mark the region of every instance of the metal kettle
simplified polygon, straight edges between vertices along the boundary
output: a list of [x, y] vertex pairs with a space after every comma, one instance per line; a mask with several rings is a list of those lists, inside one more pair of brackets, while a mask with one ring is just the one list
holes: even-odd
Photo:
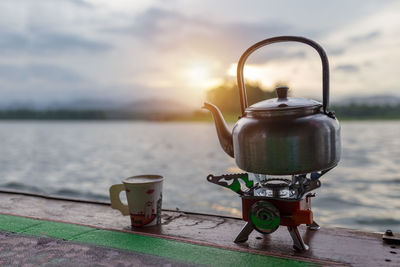
[[[221, 146], [227, 154], [234, 158], [239, 168], [252, 173], [274, 175], [285, 175], [302, 174], [330, 169], [337, 165], [340, 159], [341, 150], [340, 131], [340, 126], [333, 112], [328, 111], [329, 99], [329, 63], [325, 52], [319, 44], [307, 38], [294, 36], [280, 36], [263, 40], [253, 45], [245, 51], [238, 62], [237, 71], [237, 77], [242, 115], [236, 123], [232, 132], [229, 130], [221, 113], [215, 105], [205, 102], [203, 107], [212, 112]], [[323, 100], [322, 104], [316, 101], [302, 98], [287, 97], [288, 87], [276, 87], [277, 98], [265, 100], [252, 105], [248, 106], [243, 74], [244, 63], [254, 51], [266, 45], [279, 42], [287, 42], [289, 41], [300, 42], [312, 46], [319, 54], [322, 62]]]

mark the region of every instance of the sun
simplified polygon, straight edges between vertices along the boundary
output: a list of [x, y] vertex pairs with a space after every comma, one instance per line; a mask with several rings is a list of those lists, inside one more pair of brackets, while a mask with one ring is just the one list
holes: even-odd
[[191, 81], [195, 82], [196, 83], [201, 83], [205, 81], [210, 79], [211, 75], [209, 68], [204, 64], [198, 63], [194, 63], [196, 64], [191, 64], [191, 66], [188, 66], [188, 68], [186, 72]]
[[[244, 78], [246, 81], [255, 82], [260, 82], [264, 85], [266, 86], [270, 86], [274, 84], [274, 81], [270, 78], [274, 76], [273, 75], [268, 67], [268, 66], [261, 65], [263, 66], [253, 65], [245, 65], [244, 68], [243, 74]], [[231, 64], [228, 70], [227, 69], [227, 74], [230, 76], [236, 77], [237, 73], [237, 64], [235, 63], [236, 64]]]
[[218, 82], [216, 78], [213, 75], [212, 71], [213, 67], [205, 62], [191, 62], [186, 66], [184, 71], [183, 72], [186, 83], [192, 87], [201, 88], [207, 88], [213, 86]]
[[[255, 66], [250, 65], [246, 65], [245, 67], [244, 65], [244, 72], [243, 70], [244, 77], [246, 80], [255, 81], [260, 80], [263, 76], [263, 69]], [[237, 74], [237, 64], [235, 63], [236, 64], [231, 64], [229, 69], [228, 70], [228, 74], [231, 76], [236, 76]]]

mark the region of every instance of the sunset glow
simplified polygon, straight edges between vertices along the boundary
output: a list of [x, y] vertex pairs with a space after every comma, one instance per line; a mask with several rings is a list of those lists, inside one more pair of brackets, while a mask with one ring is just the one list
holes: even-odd
[[212, 68], [211, 64], [204, 62], [195, 62], [189, 64], [182, 72], [184, 77], [183, 78], [188, 85], [189, 86], [195, 88], [204, 89], [204, 90], [216, 85], [222, 80], [218, 78], [215, 78], [212, 72]]
[[[55, 103], [68, 103], [85, 100], [109, 102], [111, 98], [115, 103], [124, 104], [154, 97], [184, 99], [187, 104], [196, 108], [201, 105], [207, 90], [228, 79], [235, 80], [237, 59], [249, 46], [265, 38], [282, 35], [300, 35], [316, 41], [326, 50], [330, 64], [332, 99], [338, 101], [354, 96], [399, 95], [398, 85], [399, 31], [400, 1], [364, 1], [298, 2], [288, 3], [277, 1], [260, 1], [251, 5], [245, 2], [213, 1], [132, 1], [124, 0], [108, 1], [104, 0], [18, 1], [0, 1], [0, 27], [5, 30], [0, 32], [1, 47], [0, 68], [0, 105], [7, 107], [16, 103], [30, 103], [40, 107], [51, 106]], [[297, 44], [289, 45], [275, 44], [257, 51], [246, 64], [244, 74], [245, 80], [258, 82], [268, 90], [278, 82], [289, 84], [294, 96], [316, 98], [321, 96], [321, 65], [317, 54], [312, 48]]]
[[[264, 66], [258, 65], [246, 65], [244, 68], [244, 79], [251, 82], [259, 82], [266, 87], [270, 87], [274, 85], [276, 81], [274, 78], [275, 76], [270, 67], [263, 65]], [[236, 77], [237, 73], [237, 64], [231, 64], [227, 72], [229, 76]]]
[[187, 75], [187, 79], [188, 77], [192, 83], [200, 85], [203, 84], [210, 79], [211, 75], [209, 68], [204, 64], [200, 63], [195, 63], [188, 67], [186, 71], [185, 71]]

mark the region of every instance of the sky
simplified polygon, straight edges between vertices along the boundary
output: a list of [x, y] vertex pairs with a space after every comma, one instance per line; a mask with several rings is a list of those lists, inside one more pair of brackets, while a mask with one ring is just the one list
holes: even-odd
[[[1, 0], [0, 5], [0, 105], [32, 104], [39, 105], [87, 100], [94, 100], [114, 102], [132, 102], [143, 99], [172, 99], [193, 107], [200, 107], [205, 98], [206, 90], [226, 80], [235, 79], [235, 65], [243, 52], [254, 43], [267, 38], [282, 35], [303, 36], [314, 40], [324, 47], [329, 58], [331, 74], [331, 100], [336, 101], [354, 96], [389, 95], [400, 96], [399, 84], [400, 42], [400, 1], [372, 1], [368, 0], [338, 1], [283, 1], [173, 0], [18, 0]], [[249, 57], [245, 69], [245, 78], [251, 81], [259, 81], [264, 87], [271, 87], [277, 82], [286, 82], [290, 87], [292, 96], [321, 99], [321, 68], [319, 56], [313, 49], [303, 44], [280, 43], [264, 47]]]

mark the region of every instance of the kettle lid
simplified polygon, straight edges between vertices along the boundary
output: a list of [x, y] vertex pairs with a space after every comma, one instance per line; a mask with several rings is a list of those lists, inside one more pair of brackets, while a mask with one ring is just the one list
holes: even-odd
[[312, 114], [319, 110], [322, 105], [320, 102], [313, 100], [302, 98], [287, 97], [287, 95], [289, 88], [285, 86], [281, 86], [276, 88], [277, 98], [269, 99], [256, 103], [246, 108], [246, 115], [263, 116], [261, 115], [273, 116], [296, 115]]

